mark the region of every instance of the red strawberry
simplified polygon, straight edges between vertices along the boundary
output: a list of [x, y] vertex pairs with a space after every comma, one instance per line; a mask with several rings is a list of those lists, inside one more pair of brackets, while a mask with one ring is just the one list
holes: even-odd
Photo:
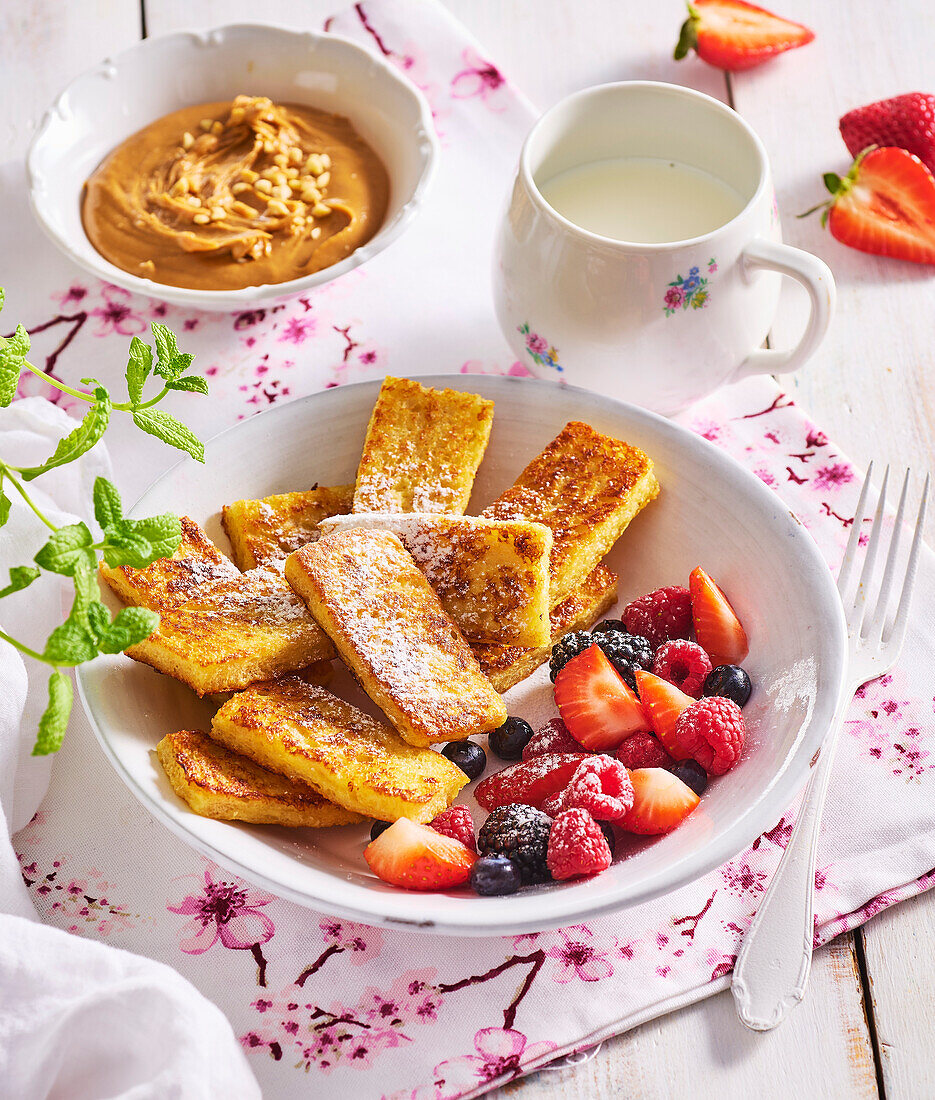
[[714, 667], [724, 664], [740, 665], [750, 652], [747, 637], [740, 622], [723, 592], [703, 569], [697, 567], [690, 575], [690, 588], [692, 603], [692, 612], [697, 642], [708, 654]]
[[554, 696], [562, 718], [574, 738], [587, 748], [596, 751], [618, 746], [630, 733], [647, 729], [647, 719], [639, 700], [610, 662], [599, 645], [594, 644], [566, 664], [555, 677]]
[[814, 33], [805, 26], [779, 17], [764, 9], [740, 0], [694, 0], [688, 3], [689, 17], [683, 25], [674, 55], [676, 61], [683, 58], [694, 48], [700, 58], [711, 65], [729, 71], [740, 71], [754, 67], [782, 52], [808, 44], [815, 38]]
[[372, 871], [385, 882], [408, 889], [429, 891], [444, 889], [468, 882], [471, 868], [478, 857], [458, 840], [443, 835], [428, 826], [416, 823], [401, 817], [364, 849], [364, 856]]
[[474, 791], [475, 797], [481, 806], [489, 811], [511, 803], [522, 803], [539, 808], [547, 797], [564, 789], [582, 760], [588, 756], [584, 753], [547, 754], [515, 764], [482, 780]]
[[688, 759], [691, 753], [677, 741], [675, 734], [676, 723], [680, 714], [696, 701], [674, 685], [653, 674], [637, 669], [636, 675], [640, 698], [648, 716], [651, 727], [667, 752], [676, 760]]
[[856, 157], [869, 146], [874, 145], [902, 148], [918, 157], [931, 172], [935, 173], [935, 95], [913, 92], [859, 107], [845, 114], [839, 121], [840, 132], [851, 155]]
[[669, 832], [684, 820], [696, 807], [700, 801], [699, 796], [680, 779], [668, 771], [658, 768], [637, 769], [630, 774], [634, 794], [634, 804], [624, 818], [617, 823], [621, 829], [644, 835], [654, 835]]
[[834, 198], [811, 209], [801, 217], [823, 208], [822, 221], [837, 240], [860, 251], [925, 264], [935, 264], [935, 178], [919, 158], [902, 149], [892, 147], [872, 148], [857, 157], [846, 177], [842, 178], [835, 173], [826, 173], [823, 182]]

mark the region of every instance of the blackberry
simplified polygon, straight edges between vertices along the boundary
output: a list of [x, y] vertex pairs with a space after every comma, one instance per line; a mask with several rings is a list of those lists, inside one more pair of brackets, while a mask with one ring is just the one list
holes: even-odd
[[478, 851], [483, 855], [492, 854], [503, 855], [509, 858], [519, 870], [522, 882], [526, 885], [548, 881], [552, 877], [546, 864], [549, 837], [552, 821], [546, 814], [526, 804], [513, 803], [496, 808], [488, 817], [478, 833]]
[[686, 759], [673, 764], [667, 769], [701, 797], [708, 785], [708, 775], [703, 766], [691, 759]]
[[585, 650], [597, 640], [587, 631], [578, 631], [566, 634], [552, 649], [552, 655], [550, 661], [550, 679], [554, 682], [557, 675], [566, 664]]
[[523, 750], [532, 737], [534, 732], [531, 726], [523, 719], [516, 717], [508, 717], [502, 725], [490, 733], [488, 739], [488, 746], [496, 755], [505, 760], [517, 761], [521, 759]]
[[610, 661], [634, 693], [638, 694], [635, 672], [636, 667], [647, 670], [653, 666], [653, 651], [648, 641], [641, 636], [615, 631], [601, 634], [595, 639]]
[[473, 865], [470, 876], [470, 884], [477, 894], [484, 896], [497, 896], [515, 893], [521, 884], [521, 873], [516, 863], [508, 857], [497, 854], [488, 854], [480, 857]]
[[752, 684], [749, 676], [742, 667], [735, 665], [721, 665], [714, 668], [706, 677], [702, 690], [704, 696], [720, 696], [730, 699], [742, 708], [749, 699], [752, 692]]
[[468, 740], [447, 743], [442, 749], [440, 753], [450, 760], [472, 780], [477, 778], [485, 771], [487, 759], [484, 749], [478, 743]]

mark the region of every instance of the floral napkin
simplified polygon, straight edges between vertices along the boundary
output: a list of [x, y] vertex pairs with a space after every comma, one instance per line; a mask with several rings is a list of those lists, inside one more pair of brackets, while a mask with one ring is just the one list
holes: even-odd
[[[196, 854], [144, 811], [109, 767], [82, 716], [76, 715], [40, 811], [15, 838], [23, 875], [44, 921], [167, 962], [222, 1008], [239, 1036], [266, 1097], [373, 1097], [420, 1100], [473, 1096], [544, 1063], [724, 988], [737, 947], [793, 829], [793, 810], [733, 861], [673, 895], [586, 925], [508, 938], [456, 939], [367, 927], [301, 908], [256, 888]], [[204, 435], [293, 396], [388, 373], [414, 375], [440, 371], [523, 375], [559, 354], [540, 333], [527, 333], [528, 361], [513, 362], [494, 321], [488, 289], [491, 237], [532, 110], [475, 42], [438, 6], [419, 0], [358, 4], [328, 25], [378, 51], [408, 75], [428, 97], [443, 144], [442, 167], [425, 209], [406, 235], [372, 263], [303, 299], [234, 316], [191, 313], [147, 301], [81, 276], [46, 244], [25, 211], [0, 228], [0, 255], [31, 256], [27, 274], [8, 294], [8, 314], [28, 324], [38, 360], [69, 380], [93, 373], [110, 383], [120, 376], [128, 338], [164, 317], [211, 378], [211, 401], [180, 395], [179, 410]], [[818, 858], [815, 941], [818, 945], [932, 884], [935, 857], [935, 762], [932, 731], [935, 559], [925, 552], [904, 659], [895, 672], [867, 686], [853, 702], [838, 752]], [[759, 377], [696, 405], [682, 420], [753, 470], [810, 528], [832, 567], [838, 566], [861, 480], [824, 434], [770, 381]], [[109, 444], [122, 488], [131, 498], [167, 460], [162, 448], [117, 426]], [[689, 272], [679, 300], [700, 294], [713, 272]], [[21, 181], [9, 178], [4, 193], [25, 205]]]

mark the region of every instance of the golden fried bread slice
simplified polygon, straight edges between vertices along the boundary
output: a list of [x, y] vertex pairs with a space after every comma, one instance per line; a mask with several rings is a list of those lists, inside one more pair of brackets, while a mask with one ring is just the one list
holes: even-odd
[[530, 648], [492, 644], [473, 644], [472, 648], [482, 669], [498, 692], [503, 693], [527, 677], [549, 658], [552, 646], [568, 632], [590, 628], [617, 599], [617, 575], [603, 565], [598, 565], [576, 591], [551, 611], [551, 639], [546, 645]]
[[408, 745], [395, 730], [321, 688], [309, 685], [292, 676], [273, 683], [259, 684], [231, 698], [214, 716], [211, 737], [233, 751], [249, 757], [264, 767], [312, 785], [330, 800], [355, 812], [391, 822], [402, 816], [424, 824], [450, 805], [468, 777], [437, 751]]
[[181, 518], [182, 536], [180, 545], [170, 558], [158, 559], [142, 570], [126, 566], [111, 568], [101, 562], [100, 572], [109, 587], [127, 604], [149, 608], [161, 612], [178, 606], [193, 596], [199, 588], [211, 582], [227, 580], [238, 577], [241, 572], [208, 538], [200, 526], [186, 515]]
[[424, 512], [461, 514], [466, 510], [476, 471], [487, 446], [492, 423], [494, 403], [477, 395], [447, 389], [439, 390], [427, 388], [414, 381], [387, 376], [384, 382], [370, 419], [358, 472], [353, 504], [353, 512]]
[[189, 685], [199, 695], [238, 690], [252, 683], [296, 671], [318, 661], [333, 659], [335, 652], [329, 640], [279, 573], [256, 570], [200, 588], [197, 595], [179, 606], [161, 613], [158, 628], [149, 638], [125, 651], [127, 655]]
[[339, 655], [374, 701], [406, 740], [421, 747], [435, 742], [458, 740], [499, 727], [508, 717], [502, 701], [482, 673], [471, 650], [397, 536], [392, 533], [355, 528], [325, 536], [289, 556], [284, 575], [334, 643]]
[[524, 520], [502, 521], [477, 517], [434, 515], [426, 513], [364, 513], [328, 518], [321, 523], [322, 535], [353, 527], [390, 531], [397, 535], [434, 590], [444, 609], [470, 641], [492, 641], [527, 646], [542, 645], [549, 641], [549, 585], [548, 570], [552, 540], [550, 528]]
[[636, 447], [599, 433], [583, 422], [572, 422], [525, 468], [513, 485], [481, 514], [495, 519], [524, 518], [548, 525], [554, 534], [550, 567], [551, 603], [553, 607], [575, 592], [610, 549], [636, 514], [660, 492], [651, 459]]
[[291, 780], [265, 768], [217, 743], [202, 731], [183, 730], [166, 735], [156, 746], [157, 756], [175, 792], [197, 813], [208, 818], [297, 827], [324, 827], [357, 823], [363, 820], [361, 816], [326, 799], [318, 790], [299, 780]]
[[230, 541], [234, 562], [244, 571], [259, 567], [281, 568], [286, 557], [301, 546], [318, 538], [318, 523], [327, 517], [349, 512], [352, 506], [354, 485], [333, 487], [315, 487], [310, 490], [273, 495], [259, 500], [239, 500], [222, 508], [222, 523]]

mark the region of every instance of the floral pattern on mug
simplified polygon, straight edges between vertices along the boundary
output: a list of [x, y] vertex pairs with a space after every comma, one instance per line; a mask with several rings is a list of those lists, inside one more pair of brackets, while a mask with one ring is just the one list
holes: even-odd
[[564, 369], [559, 362], [559, 354], [556, 348], [550, 344], [544, 337], [532, 331], [528, 322], [518, 326], [517, 331], [524, 337], [526, 349], [532, 360], [540, 366], [551, 368], [561, 373]]
[[680, 310], [705, 308], [708, 303], [710, 295], [708, 284], [708, 275], [714, 274], [718, 268], [716, 260], [713, 256], [706, 265], [707, 273], [703, 276], [699, 266], [692, 266], [685, 278], [680, 274], [668, 284], [663, 301], [664, 314], [668, 317]]

